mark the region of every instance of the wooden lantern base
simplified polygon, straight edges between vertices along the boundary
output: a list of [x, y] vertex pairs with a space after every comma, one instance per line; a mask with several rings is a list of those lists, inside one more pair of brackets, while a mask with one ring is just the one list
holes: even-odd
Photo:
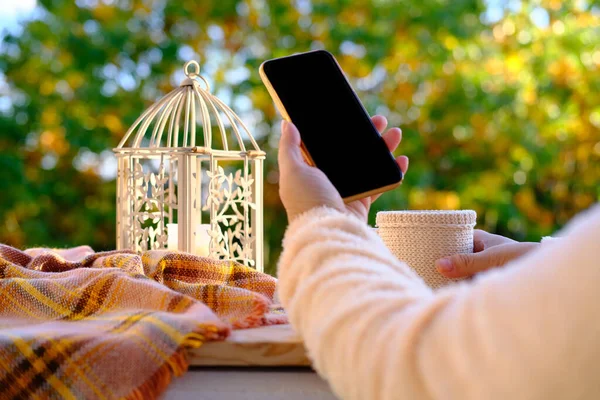
[[218, 342], [209, 342], [204, 344], [199, 348], [190, 350], [187, 355], [191, 366], [311, 366], [303, 344], [298, 336], [289, 325], [276, 325], [264, 327], [234, 331], [226, 341]]

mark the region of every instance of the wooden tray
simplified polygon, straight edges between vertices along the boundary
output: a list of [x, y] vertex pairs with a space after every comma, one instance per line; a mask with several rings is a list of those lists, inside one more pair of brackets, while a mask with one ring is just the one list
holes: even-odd
[[289, 325], [277, 325], [258, 328], [233, 331], [227, 341], [205, 343], [199, 348], [190, 350], [187, 355], [191, 366], [310, 366], [310, 362], [306, 355], [306, 351], [299, 337]]

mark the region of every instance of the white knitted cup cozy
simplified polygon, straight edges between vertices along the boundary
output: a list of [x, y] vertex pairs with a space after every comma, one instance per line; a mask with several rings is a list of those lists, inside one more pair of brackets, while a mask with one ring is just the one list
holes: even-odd
[[377, 213], [376, 220], [378, 234], [386, 245], [396, 257], [405, 262], [432, 288], [437, 288], [448, 284], [455, 280], [446, 278], [435, 269], [435, 261], [440, 258], [456, 254], [473, 252], [473, 230], [476, 223], [476, 212], [471, 210], [449, 211], [425, 210], [423, 211], [386, 211]]

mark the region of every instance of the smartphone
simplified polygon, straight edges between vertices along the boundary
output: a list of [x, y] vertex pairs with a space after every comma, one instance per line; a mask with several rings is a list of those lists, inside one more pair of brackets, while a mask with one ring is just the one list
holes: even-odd
[[294, 123], [300, 132], [303, 154], [308, 163], [322, 170], [346, 202], [366, 197], [389, 190], [399, 185], [402, 179], [402, 172], [378, 131], [373, 124], [370, 117], [332, 54], [323, 50], [318, 50], [265, 61], [260, 67], [260, 75], [283, 118]]

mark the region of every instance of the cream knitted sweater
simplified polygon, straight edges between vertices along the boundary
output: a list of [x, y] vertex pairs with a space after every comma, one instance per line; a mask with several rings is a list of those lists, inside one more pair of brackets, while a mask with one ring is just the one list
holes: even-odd
[[600, 207], [596, 206], [574, 220], [562, 234], [563, 238], [549, 242], [534, 252], [504, 267], [481, 274], [472, 280], [433, 292], [403, 263], [394, 258], [376, 234], [362, 221], [328, 208], [314, 209], [294, 221], [287, 230], [279, 266], [279, 296], [289, 315], [292, 324], [303, 339], [317, 371], [328, 380], [335, 393], [342, 399], [599, 399], [600, 392]]

